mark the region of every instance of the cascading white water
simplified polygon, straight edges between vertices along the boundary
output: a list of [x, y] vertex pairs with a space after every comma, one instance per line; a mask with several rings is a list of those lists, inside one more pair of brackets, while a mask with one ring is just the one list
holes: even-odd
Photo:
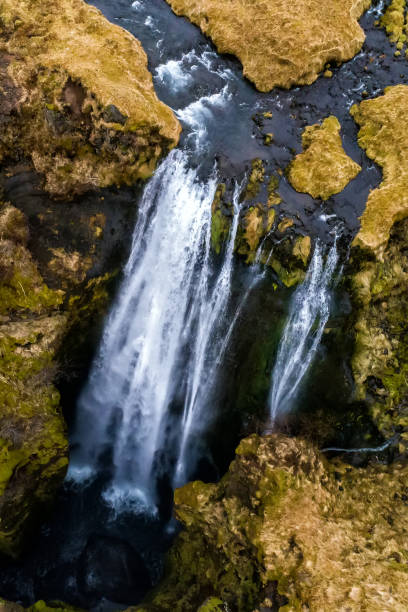
[[[181, 484], [188, 478], [187, 463], [192, 454], [188, 452], [192, 436], [198, 434], [209, 419], [204, 410], [209, 391], [214, 383], [219, 362], [218, 357], [224, 341], [227, 307], [229, 302], [235, 240], [239, 221], [239, 203], [240, 187], [236, 185], [233, 200], [234, 216], [227, 245], [222, 268], [212, 289], [209, 285], [209, 274], [205, 273], [201, 275], [200, 283], [196, 290], [196, 298], [190, 314], [190, 325], [196, 321], [196, 327], [193, 344], [192, 355], [187, 374], [187, 381], [182, 422], [181, 440], [174, 480], [175, 487]], [[210, 234], [208, 234], [207, 255], [208, 260], [210, 246]]]
[[80, 399], [76, 441], [79, 448], [72, 458], [70, 474], [73, 479], [87, 478], [96, 470], [99, 459], [107, 447], [112, 447], [114, 470], [111, 485], [105, 496], [114, 504], [135, 500], [153, 508], [155, 500], [155, 460], [165, 444], [165, 433], [170, 405], [182, 386], [186, 390], [178, 464], [179, 474], [185, 474], [186, 450], [193, 427], [193, 416], [199, 428], [205, 380], [212, 381], [215, 375], [214, 366], [217, 344], [223, 340], [221, 327], [229, 297], [233, 249], [238, 220], [238, 190], [235, 196], [235, 213], [222, 267], [217, 276], [211, 264], [211, 207], [216, 187], [215, 176], [199, 181], [195, 170], [189, 168], [187, 154], [177, 149], [163, 163], [145, 189], [134, 234], [132, 249], [120, 294], [107, 323], [99, 355], [94, 365], [88, 385]]
[[293, 296], [290, 307], [289, 315], [279, 347], [272, 375], [269, 403], [271, 424], [273, 424], [278, 416], [288, 411], [297, 394], [302, 381], [314, 357], [330, 314], [331, 290], [330, 285], [336, 270], [338, 260], [337, 239], [330, 249], [325, 263], [323, 250], [320, 242], [316, 243], [313, 256], [304, 282], [298, 287]]

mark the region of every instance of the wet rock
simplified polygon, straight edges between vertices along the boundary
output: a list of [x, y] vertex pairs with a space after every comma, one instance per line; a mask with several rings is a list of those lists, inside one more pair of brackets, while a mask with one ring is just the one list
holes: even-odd
[[79, 586], [82, 592], [88, 596], [95, 597], [96, 602], [103, 596], [115, 602], [124, 603], [137, 600], [151, 585], [150, 577], [140, 556], [127, 542], [111, 537], [93, 535], [89, 539], [81, 557], [79, 571]]
[[288, 175], [291, 184], [299, 192], [308, 193], [315, 199], [319, 198], [326, 200], [333, 195], [342, 191], [353, 178], [361, 171], [361, 167], [350, 158], [344, 151], [340, 134], [340, 123], [336, 117], [330, 116], [320, 125], [307, 126], [302, 137], [303, 153], [299, 154], [290, 165]]
[[363, 469], [356, 469], [337, 461], [329, 462], [308, 442], [279, 435], [261, 437], [254, 435], [241, 442], [228, 472], [218, 484], [191, 483], [175, 492], [175, 515], [185, 526], [169, 555], [167, 576], [152, 598], [139, 609], [157, 611], [173, 609], [195, 611], [209, 593], [233, 610], [277, 609], [282, 605], [289, 610], [306, 609], [313, 611], [346, 609], [403, 610], [408, 597], [406, 575], [408, 560], [405, 549], [406, 536], [406, 482], [408, 466], [405, 462], [386, 466], [374, 463]]
[[[311, 252], [311, 243], [310, 238], [298, 234], [294, 219], [280, 216], [277, 208], [282, 201], [278, 192], [279, 178], [274, 174], [267, 176], [264, 162], [259, 158], [252, 160], [245, 187], [239, 197], [240, 205], [238, 228], [234, 247], [236, 252], [245, 258], [246, 264], [261, 263], [271, 267], [284, 285], [288, 287], [294, 286], [303, 280]], [[212, 218], [211, 237], [212, 247], [216, 254], [220, 253], [229, 236], [233, 214], [232, 205], [233, 191], [223, 183], [218, 186], [212, 207]]]
[[261, 0], [254, 0], [250, 3], [243, 3], [238, 0], [231, 0], [226, 3], [219, 0], [167, 0], [175, 12], [188, 18], [213, 40], [219, 52], [233, 54], [242, 62], [245, 76], [252, 81], [260, 91], [269, 91], [276, 86], [288, 88], [294, 85], [312, 84], [328, 62], [343, 62], [351, 58], [361, 49], [365, 36], [357, 21], [362, 14], [371, 4], [371, 0], [334, 0], [329, 4], [311, 0], [303, 0], [293, 3], [283, 0], [272, 0], [266, 3]]

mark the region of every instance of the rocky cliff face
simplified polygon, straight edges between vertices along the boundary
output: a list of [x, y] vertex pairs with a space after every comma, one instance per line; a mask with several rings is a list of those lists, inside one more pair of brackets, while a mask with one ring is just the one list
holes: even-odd
[[78, 0], [65, 0], [57, 4], [46, 0], [36, 2], [4, 0], [0, 7], [0, 191], [0, 406], [0, 553], [15, 556], [20, 552], [25, 533], [49, 505], [67, 470], [68, 445], [57, 387], [77, 371], [82, 355], [87, 354], [90, 333], [95, 332], [109, 301], [109, 294], [126, 252], [122, 233], [130, 240], [136, 188], [115, 192], [115, 188], [95, 191], [103, 187], [131, 184], [150, 175], [160, 157], [176, 144], [181, 129], [171, 110], [156, 98], [145, 54], [137, 40], [121, 29], [108, 23], [97, 10]]
[[366, 151], [368, 156], [376, 161], [383, 169], [383, 180], [379, 187], [370, 193], [361, 221], [361, 228], [355, 239], [351, 262], [353, 272], [352, 289], [355, 301], [355, 315], [356, 347], [353, 359], [353, 369], [359, 398], [367, 402], [375, 422], [386, 438], [398, 434], [400, 452], [406, 452], [408, 445], [408, 327], [407, 322], [408, 304], [406, 292], [408, 277], [407, 247], [408, 243], [408, 153], [406, 123], [403, 119], [408, 109], [408, 86], [401, 85], [388, 88], [383, 96], [362, 102], [358, 107], [353, 107], [352, 114], [361, 127], [359, 134], [359, 143]]
[[304, 0], [294, 3], [289, 0], [254, 0], [250, 3], [237, 0], [167, 0], [176, 14], [186, 16], [213, 40], [219, 52], [233, 54], [242, 62], [245, 76], [253, 82], [260, 91], [268, 91], [277, 86], [287, 88], [296, 85], [312, 84], [328, 63], [341, 63], [352, 58], [360, 49], [366, 37], [357, 20], [371, 4], [371, 0], [333, 0], [329, 3], [323, 3], [316, 0]]
[[[303, 280], [311, 252], [311, 238], [301, 233], [295, 225], [295, 220], [284, 215], [279, 206], [281, 199], [277, 191], [281, 176], [270, 172], [263, 160], [257, 158], [252, 161], [245, 187], [240, 195], [240, 217], [234, 250], [249, 264], [256, 262], [268, 265], [273, 269], [281, 283], [288, 287], [294, 286]], [[229, 235], [233, 213], [232, 194], [225, 184], [219, 184], [212, 207], [212, 246], [215, 253], [219, 254]]]
[[260, 437], [254, 435], [242, 441], [228, 472], [219, 484], [190, 483], [175, 493], [176, 515], [185, 527], [171, 552], [167, 575], [157, 594], [137, 610], [158, 611], [171, 609], [185, 612], [198, 609], [201, 601], [205, 610], [286, 610], [371, 610], [404, 611], [408, 593], [405, 577], [408, 566], [406, 547], [407, 531], [405, 521], [408, 465], [398, 462], [389, 467], [374, 463], [363, 469], [356, 469], [336, 461], [329, 462], [309, 443], [280, 435]]
[[95, 188], [134, 183], [151, 175], [159, 158], [177, 143], [181, 127], [170, 109], [157, 99], [147, 67], [147, 58], [139, 42], [122, 29], [107, 22], [98, 10], [79, 0], [65, 0], [57, 4], [49, 0], [33, 3], [26, 0], [4, 0], [0, 13], [0, 80], [1, 84], [0, 111], [1, 120], [0, 157], [4, 163], [14, 164], [24, 158], [29, 159], [36, 171], [44, 175], [44, 188], [55, 196], [66, 197]]
[[[175, 511], [184, 528], [169, 555], [166, 577], [157, 590], [137, 611], [158, 612], [169, 609], [218, 611], [291, 610], [366, 610], [405, 611], [408, 598], [405, 576], [408, 569], [406, 516], [407, 512], [408, 384], [408, 304], [406, 296], [408, 277], [408, 226], [405, 183], [407, 140], [402, 119], [408, 98], [406, 85], [387, 89], [384, 96], [363, 102], [351, 112], [360, 126], [359, 143], [384, 170], [383, 183], [371, 192], [351, 254], [349, 276], [354, 303], [353, 318], [355, 347], [352, 363], [357, 399], [367, 405], [373, 421], [384, 438], [395, 442], [389, 464], [380, 462], [374, 454], [358, 469], [337, 459], [328, 460], [307, 440], [280, 435], [252, 436], [242, 441], [228, 472], [218, 484], [190, 483], [175, 493]], [[322, 179], [319, 190], [330, 189], [331, 174]], [[246, 229], [257, 227], [254, 220]]]

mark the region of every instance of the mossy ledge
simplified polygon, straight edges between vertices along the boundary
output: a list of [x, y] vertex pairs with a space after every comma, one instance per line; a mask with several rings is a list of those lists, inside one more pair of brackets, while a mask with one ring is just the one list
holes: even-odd
[[314, 198], [320, 198], [326, 200], [333, 195], [342, 191], [348, 184], [361, 171], [361, 167], [346, 154], [343, 148], [340, 132], [340, 123], [334, 115], [325, 119], [322, 123], [306, 127], [302, 137], [303, 152], [296, 157], [289, 167], [288, 178], [294, 188], [299, 192], [308, 193]]
[[169, 610], [193, 612], [206, 602], [216, 602], [216, 609], [249, 612], [256, 610], [308, 610], [315, 612], [326, 610], [404, 610], [408, 599], [407, 573], [408, 569], [406, 513], [406, 484], [408, 465], [402, 462], [387, 466], [374, 463], [363, 469], [355, 469], [338, 461], [328, 462], [309, 442], [280, 435], [259, 436], [254, 435], [241, 441], [228, 472], [218, 484], [191, 483], [175, 492], [175, 513], [185, 527], [169, 554], [166, 577], [149, 599], [132, 611], [161, 612]]
[[177, 144], [181, 128], [172, 111], [157, 99], [147, 64], [147, 57], [140, 44], [132, 35], [107, 21], [97, 9], [80, 0], [62, 0], [56, 3], [51, 0], [4, 0], [0, 7], [0, 82], [2, 89], [0, 100], [0, 113], [3, 117], [0, 139], [0, 160], [18, 161], [23, 157], [31, 160], [36, 170], [44, 176], [44, 187], [52, 195], [66, 198], [85, 191], [114, 185], [131, 184], [152, 174], [159, 159]]
[[[271, 173], [269, 176], [263, 160], [256, 158], [251, 162], [245, 187], [240, 195], [241, 205], [239, 223], [234, 247], [237, 254], [245, 258], [246, 264], [260, 263], [271, 267], [282, 284], [288, 287], [294, 286], [304, 279], [311, 252], [311, 238], [298, 232], [293, 219], [285, 216], [278, 210], [282, 200], [277, 191], [279, 184], [279, 174]], [[230, 233], [232, 217], [232, 190], [222, 183], [217, 188], [212, 207], [211, 243], [213, 251], [219, 255]]]
[[249, 2], [237, 0], [167, 0], [175, 13], [186, 17], [212, 39], [220, 53], [234, 54], [242, 63], [245, 76], [254, 83], [258, 90], [266, 92], [276, 87], [290, 88], [295, 85], [306, 85], [314, 82], [327, 63], [341, 63], [352, 58], [360, 50], [365, 39], [364, 33], [357, 20], [370, 5], [372, 0], [333, 0], [325, 3], [318, 0], [302, 0], [295, 2], [284, 0], [253, 0]]

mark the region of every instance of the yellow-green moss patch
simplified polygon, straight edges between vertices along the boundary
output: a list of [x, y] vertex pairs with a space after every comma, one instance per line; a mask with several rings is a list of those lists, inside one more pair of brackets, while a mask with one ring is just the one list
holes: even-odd
[[351, 114], [360, 127], [358, 138], [359, 144], [366, 152], [367, 156], [381, 166], [383, 171], [383, 181], [378, 188], [370, 192], [364, 213], [361, 218], [361, 228], [354, 240], [354, 244], [372, 251], [380, 256], [387, 243], [392, 225], [408, 215], [408, 125], [406, 119], [408, 111], [408, 86], [400, 85], [386, 88], [384, 95], [374, 99], [366, 100], [352, 107]]
[[297, 156], [290, 166], [288, 176], [293, 187], [299, 192], [309, 193], [313, 198], [319, 198], [326, 200], [331, 196], [342, 191], [347, 185], [360, 172], [361, 167], [348, 156], [344, 151], [340, 134], [340, 123], [336, 117], [330, 116], [324, 120], [321, 125], [317, 124], [306, 128], [302, 136], [303, 152]]

